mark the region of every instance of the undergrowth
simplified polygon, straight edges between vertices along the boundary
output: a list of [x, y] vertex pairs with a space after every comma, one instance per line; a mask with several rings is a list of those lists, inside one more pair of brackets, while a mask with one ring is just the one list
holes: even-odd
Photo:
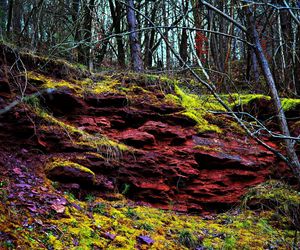
[[[213, 249], [293, 249], [295, 230], [289, 227], [289, 222], [283, 219], [278, 222], [278, 216], [275, 210], [262, 210], [252, 211], [247, 209], [241, 210], [236, 210], [214, 216], [203, 217], [194, 215], [185, 215], [170, 211], [166, 211], [145, 206], [130, 205], [123, 197], [116, 201], [109, 201], [94, 197], [86, 201], [77, 200], [74, 196], [66, 193], [65, 198], [69, 201], [64, 214], [54, 214], [48, 218], [44, 217], [33, 218], [25, 209], [19, 216], [9, 215], [4, 208], [4, 203], [0, 206], [2, 213], [0, 217], [0, 230], [3, 230], [3, 223], [6, 222], [5, 231], [13, 238], [19, 239], [11, 242], [17, 246], [22, 244], [33, 249], [93, 249], [97, 248], [104, 249], [135, 249], [138, 245], [140, 249], [183, 249], [194, 249], [198, 248]], [[147, 236], [155, 242], [151, 246], [139, 243], [138, 236]], [[51, 225], [42, 230], [42, 227], [32, 232], [30, 228], [35, 228], [40, 219], [44, 225]], [[28, 218], [30, 227], [22, 226], [22, 215]], [[297, 194], [292, 200], [298, 200], [300, 196]], [[268, 189], [268, 193], [272, 193], [272, 189]], [[106, 237], [109, 233], [111, 238]], [[263, 186], [259, 186], [260, 191]], [[276, 186], [274, 192], [277, 193]], [[253, 191], [249, 191], [251, 196]]]

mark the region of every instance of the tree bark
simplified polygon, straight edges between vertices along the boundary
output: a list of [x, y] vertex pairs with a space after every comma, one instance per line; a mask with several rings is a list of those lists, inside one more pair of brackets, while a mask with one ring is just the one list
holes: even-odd
[[[294, 72], [295, 86], [297, 95], [300, 96], [300, 26], [299, 24], [297, 31], [297, 35], [296, 42], [297, 40], [296, 48], [296, 52], [295, 50], [296, 55], [295, 59]], [[299, 0], [299, 4], [300, 6], [300, 2]]]
[[76, 47], [73, 51], [73, 60], [77, 61], [78, 62], [79, 57], [77, 56], [81, 53], [82, 49], [82, 45], [80, 44], [81, 38], [80, 27], [79, 18], [80, 0], [73, 0], [72, 3], [72, 10], [71, 14], [72, 20], [74, 27], [74, 42], [76, 43]]
[[14, 0], [9, 0], [8, 9], [8, 16], [7, 21], [6, 32], [6, 36], [9, 38], [11, 35], [11, 31], [12, 33], [11, 29], [13, 14], [13, 10]]
[[[168, 16], [169, 9], [166, 8], [170, 6], [166, 4], [168, 3], [165, 1], [167, 0], [163, 0], [163, 21], [165, 26], [168, 27], [169, 25]], [[170, 50], [168, 46], [166, 46], [166, 66], [168, 71], [170, 71], [171, 67], [171, 55]], [[168, 29], [166, 29], [165, 34], [166, 39], [169, 43], [169, 34]]]
[[14, 33], [16, 38], [19, 39], [20, 34], [21, 32], [22, 20], [22, 16], [23, 6], [20, 0], [14, 0], [13, 11], [13, 33]]
[[[114, 0], [109, 0], [109, 4], [112, 17], [113, 24], [116, 35], [121, 33], [121, 23], [122, 11], [123, 9], [121, 4], [117, 1], [115, 1], [115, 5], [113, 1]], [[123, 40], [122, 36], [118, 36], [116, 37], [118, 56], [118, 62], [121, 67], [125, 67], [125, 52], [124, 47]]]
[[5, 34], [5, 25], [7, 18], [7, 10], [8, 12], [7, 8], [8, 7], [7, 5], [7, 1], [5, 0], [0, 0], [0, 35], [2, 38]]
[[134, 4], [133, 0], [127, 0], [128, 5], [127, 6], [127, 18], [128, 26], [130, 34], [129, 36], [131, 53], [131, 58], [133, 70], [137, 72], [140, 72], [144, 70], [141, 52], [141, 49], [140, 44], [138, 40], [138, 33], [136, 32], [137, 26], [137, 22], [134, 10]]
[[[151, 68], [152, 67], [153, 57], [153, 52], [152, 48], [154, 44], [155, 40], [155, 29], [152, 29], [150, 33], [150, 37], [147, 33], [145, 36], [147, 36], [144, 38], [148, 40], [146, 42], [145, 55], [145, 67]], [[151, 13], [151, 17], [150, 18], [153, 23], [155, 22], [155, 20], [157, 12], [157, 7], [159, 2], [155, 2], [157, 3], [154, 3]]]
[[[188, 58], [188, 38], [187, 31], [184, 27], [182, 30], [180, 43], [179, 48], [179, 53], [182, 60], [182, 61], [178, 62], [180, 63], [180, 66], [182, 66], [187, 62]], [[183, 0], [182, 2], [183, 12], [184, 10], [184, 15], [187, 13], [188, 9], [188, 1]], [[186, 16], [184, 16], [184, 21], [183, 25], [185, 26], [185, 20]]]
[[85, 65], [89, 67], [90, 70], [92, 70], [93, 66], [92, 67], [93, 62], [92, 57], [92, 48], [91, 44], [92, 38], [92, 29], [93, 13], [95, 5], [95, 0], [90, 0], [90, 2], [88, 3], [86, 3], [85, 10], [84, 29], [84, 36], [83, 34], [84, 43], [87, 43], [87, 47], [85, 44], [84, 49], [84, 56], [83, 61]]
[[[267, 60], [265, 56], [260, 42], [259, 35], [256, 29], [255, 22], [253, 14], [251, 7], [247, 6], [249, 7], [244, 7], [247, 18], [248, 24], [248, 31], [254, 45], [254, 49], [258, 60], [260, 64], [263, 74], [267, 83], [269, 87], [274, 104], [278, 118], [280, 128], [284, 136], [290, 137], [290, 133], [287, 122], [276, 87], [274, 79], [272, 74]], [[300, 163], [297, 155], [295, 149], [293, 141], [290, 139], [285, 139], [285, 143], [287, 156], [289, 160], [289, 164], [295, 176], [300, 183]]]

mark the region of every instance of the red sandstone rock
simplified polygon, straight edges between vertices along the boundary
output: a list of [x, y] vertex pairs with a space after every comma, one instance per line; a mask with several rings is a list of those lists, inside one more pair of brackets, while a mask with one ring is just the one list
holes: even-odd
[[[95, 174], [95, 178], [91, 173], [65, 166], [58, 167], [48, 172], [48, 178], [65, 182], [83, 184], [93, 184], [94, 189], [100, 192], [117, 190], [121, 191], [125, 184], [129, 185], [126, 195], [133, 200], [166, 209], [172, 209], [180, 211], [195, 211], [199, 212], [222, 211], [237, 203], [248, 188], [261, 182], [270, 177], [276, 167], [280, 166], [277, 171], [281, 176], [287, 167], [278, 161], [274, 155], [245, 135], [235, 134], [225, 130], [223, 134], [212, 134], [198, 135], [194, 127], [194, 121], [178, 113], [178, 107], [165, 106], [162, 100], [155, 103], [150, 102], [146, 93], [140, 92], [139, 101], [129, 103], [124, 95], [106, 94], [85, 96], [85, 100], [79, 100], [70, 93], [66, 92], [68, 97], [78, 104], [77, 108], [68, 107], [72, 112], [65, 112], [64, 102], [55, 103], [47, 99], [51, 104], [45, 103], [49, 109], [53, 108], [56, 114], [65, 114], [57, 118], [91, 133], [95, 136], [99, 133], [133, 147], [131, 151], [111, 156], [108, 148], [96, 149], [88, 145], [78, 145], [74, 143], [81, 135], [69, 135], [57, 125], [49, 124], [39, 120], [35, 128], [27, 117], [27, 113], [18, 109], [18, 118], [11, 113], [5, 116], [0, 125], [1, 141], [13, 149], [19, 145], [29, 150], [35, 150], [36, 156], [41, 161], [36, 166], [42, 166], [47, 158], [52, 158], [58, 156], [80, 164], [91, 169]], [[37, 139], [32, 139], [35, 133], [44, 146], [40, 145]], [[94, 154], [97, 150], [108, 158]], [[275, 143], [266, 141], [269, 145], [276, 147]]]
[[93, 185], [94, 183], [94, 176], [92, 173], [82, 170], [81, 169], [66, 165], [61, 165], [63, 166], [58, 166], [54, 168], [47, 171], [47, 176], [51, 179], [63, 182], [81, 183], [89, 185]]
[[120, 141], [125, 143], [128, 145], [135, 147], [142, 147], [146, 145], [154, 145], [155, 143], [155, 137], [152, 135], [146, 132], [141, 132], [137, 130], [128, 130], [119, 134], [117, 137]]

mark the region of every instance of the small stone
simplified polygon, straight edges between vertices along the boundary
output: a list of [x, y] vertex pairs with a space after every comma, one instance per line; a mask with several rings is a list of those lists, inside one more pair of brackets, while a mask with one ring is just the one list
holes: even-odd
[[44, 191], [48, 191], [48, 188], [44, 187], [40, 187], [40, 190], [46, 192]]
[[60, 214], [64, 213], [66, 208], [64, 208], [66, 207], [60, 204], [54, 204], [52, 205], [51, 206], [51, 207], [55, 212]]
[[82, 210], [81, 206], [75, 203], [71, 203], [72, 206], [79, 211], [81, 211]]
[[138, 236], [137, 239], [140, 244], [144, 244], [151, 245], [154, 243], [154, 240], [148, 236]]
[[104, 233], [103, 237], [110, 240], [114, 240], [116, 237], [116, 235], [114, 234], [112, 234], [108, 232]]
[[199, 246], [198, 248], [197, 246], [195, 250], [205, 250], [206, 248], [202, 246]]

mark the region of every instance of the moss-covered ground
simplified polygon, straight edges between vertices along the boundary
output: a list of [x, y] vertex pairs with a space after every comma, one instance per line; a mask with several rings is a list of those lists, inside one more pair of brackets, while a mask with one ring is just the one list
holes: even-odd
[[[3, 201], [0, 206], [0, 230], [2, 235], [6, 234], [8, 238], [5, 242], [1, 242], [0, 246], [5, 249], [32, 249], [149, 249], [194, 249], [202, 247], [206, 249], [291, 249], [299, 243], [299, 239], [295, 239], [295, 228], [287, 216], [279, 211], [274, 207], [254, 210], [250, 210], [245, 207], [238, 207], [224, 214], [203, 216], [195, 215], [180, 214], [172, 211], [172, 203], [169, 212], [147, 206], [138, 205], [128, 201], [120, 194], [115, 194], [115, 201], [107, 201], [89, 194], [79, 200], [71, 193], [63, 194], [67, 201], [64, 211], [58, 213], [52, 209], [47, 215], [32, 214], [28, 210], [9, 202], [5, 194], [6, 183], [2, 182], [1, 197]], [[300, 205], [300, 194], [284, 184], [274, 182], [262, 185], [250, 191], [247, 197], [247, 202], [255, 197], [263, 199], [267, 197], [283, 201], [282, 205], [291, 203]], [[138, 236], [146, 236], [154, 241], [151, 245], [143, 244], [138, 240]]]
[[[107, 249], [248, 249], [298, 249], [300, 240], [295, 233], [298, 225], [293, 213], [299, 207], [300, 199], [300, 193], [283, 184], [266, 184], [250, 191], [243, 204], [223, 214], [206, 216], [182, 214], [172, 211], [172, 203], [168, 212], [148, 206], [139, 205], [127, 200], [120, 194], [116, 194], [112, 202], [95, 196], [91, 193], [79, 199], [72, 193], [59, 193], [55, 188], [55, 184], [45, 180], [45, 187], [58, 196], [63, 196], [67, 201], [62, 210], [49, 209], [48, 214], [41, 214], [30, 211], [25, 207], [18, 205], [18, 198], [14, 199], [10, 198], [8, 188], [10, 184], [10, 179], [0, 179], [0, 193], [1, 197], [0, 210], [0, 249]], [[211, 117], [209, 111], [226, 111], [212, 97], [207, 95], [199, 96], [194, 94], [178, 81], [162, 76], [143, 75], [138, 77], [134, 74], [111, 76], [102, 76], [97, 80], [85, 79], [63, 80], [50, 78], [30, 71], [28, 80], [42, 88], [68, 88], [81, 98], [88, 93], [98, 94], [107, 93], [123, 94], [133, 98], [137, 88], [144, 93], [148, 93], [153, 86], [158, 86], [165, 97], [162, 102], [179, 106], [183, 109], [179, 113], [195, 121], [198, 132], [211, 132], [222, 133], [223, 120]], [[36, 115], [48, 125], [53, 125], [72, 136], [75, 144], [97, 148], [104, 145], [110, 148], [115, 148], [119, 151], [130, 150], [126, 146], [105, 137], [92, 135], [55, 117], [39, 107], [37, 102], [33, 102], [37, 106], [31, 104]], [[256, 98], [271, 98], [263, 95], [223, 95], [224, 100], [232, 107], [241, 104], [246, 104]], [[286, 111], [298, 106], [299, 100], [283, 99], [283, 107]], [[154, 241], [149, 246], [139, 240], [139, 236], [146, 236]], [[267, 201], [265, 206], [256, 206], [255, 201]], [[132, 86], [125, 85], [126, 81], [137, 82]], [[34, 195], [38, 197], [39, 193], [35, 191]], [[73, 167], [81, 168], [78, 164]], [[153, 101], [158, 100], [153, 96]]]

